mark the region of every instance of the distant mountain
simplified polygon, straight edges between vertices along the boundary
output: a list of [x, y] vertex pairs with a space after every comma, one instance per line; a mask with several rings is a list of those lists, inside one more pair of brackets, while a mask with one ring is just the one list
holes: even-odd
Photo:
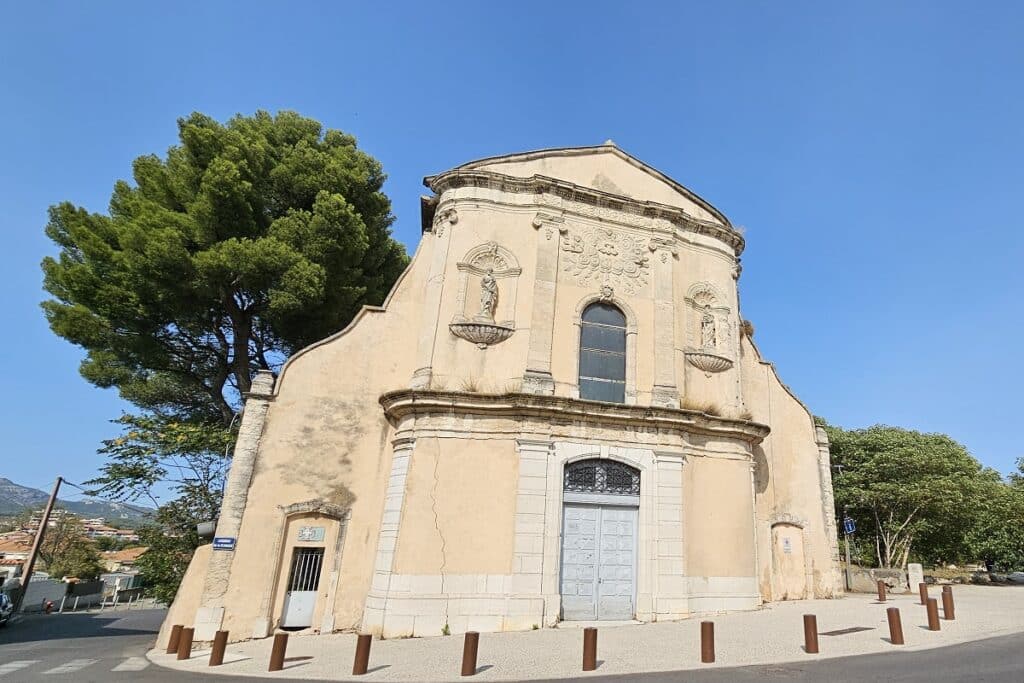
[[[149, 510], [134, 504], [130, 507], [120, 503], [91, 498], [74, 501], [65, 500], [58, 498], [58, 506], [85, 518], [103, 517], [111, 526], [135, 527], [148, 516], [141, 510]], [[0, 515], [12, 516], [27, 510], [37, 510], [44, 507], [49, 497], [48, 493], [37, 489], [21, 486], [5, 478], [0, 478]]]

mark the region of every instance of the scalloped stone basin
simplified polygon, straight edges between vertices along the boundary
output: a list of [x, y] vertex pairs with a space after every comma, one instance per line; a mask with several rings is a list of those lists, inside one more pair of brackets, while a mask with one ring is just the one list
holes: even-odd
[[468, 322], [452, 323], [448, 326], [454, 335], [475, 344], [482, 349], [506, 340], [513, 334], [514, 328], [493, 323], [470, 321]]
[[695, 367], [707, 373], [719, 373], [732, 367], [733, 363], [730, 359], [714, 354], [706, 352], [688, 352], [686, 355], [688, 362]]

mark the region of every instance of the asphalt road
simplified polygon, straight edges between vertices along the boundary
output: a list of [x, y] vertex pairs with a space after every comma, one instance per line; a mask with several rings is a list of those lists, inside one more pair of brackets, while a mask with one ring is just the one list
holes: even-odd
[[[62, 680], [76, 683], [125, 682], [181, 683], [186, 678], [182, 673], [157, 667], [144, 659], [163, 618], [164, 610], [109, 610], [102, 613], [27, 616], [19, 622], [0, 629], [0, 683], [57, 683]], [[606, 683], [622, 680], [663, 683], [683, 681], [697, 683], [744, 683], [750, 681], [820, 681], [830, 683], [861, 683], [879, 681], [906, 683], [1024, 683], [1024, 633], [938, 649], [892, 653], [788, 664], [650, 674], [628, 677], [600, 675], [600, 670], [585, 678]], [[186, 680], [227, 683], [273, 680], [264, 678], [188, 675]]]

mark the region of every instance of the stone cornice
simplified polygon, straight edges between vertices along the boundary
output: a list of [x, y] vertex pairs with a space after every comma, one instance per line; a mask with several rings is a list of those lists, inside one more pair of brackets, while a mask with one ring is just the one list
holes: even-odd
[[394, 422], [411, 415], [424, 416], [433, 414], [450, 415], [464, 414], [509, 417], [534, 417], [562, 421], [570, 420], [604, 426], [615, 424], [652, 427], [708, 436], [740, 440], [752, 444], [760, 443], [770, 432], [769, 426], [748, 421], [718, 417], [691, 410], [597, 402], [560, 396], [516, 393], [500, 394], [479, 394], [462, 392], [404, 389], [383, 394], [379, 400], [387, 417]]
[[745, 241], [742, 235], [730, 226], [709, 221], [699, 220], [679, 208], [656, 202], [635, 200], [627, 197], [608, 193], [551, 177], [536, 175], [527, 178], [511, 176], [490, 171], [457, 169], [423, 179], [425, 184], [438, 195], [447, 190], [468, 187], [473, 187], [513, 193], [539, 194], [549, 194], [570, 202], [575, 202], [603, 209], [616, 211], [649, 219], [665, 220], [682, 231], [711, 236], [730, 246], [738, 257], [744, 249]]

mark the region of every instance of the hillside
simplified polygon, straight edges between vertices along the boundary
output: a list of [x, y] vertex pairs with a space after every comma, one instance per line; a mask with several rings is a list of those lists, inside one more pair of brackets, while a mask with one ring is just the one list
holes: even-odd
[[[58, 498], [58, 506], [85, 518], [103, 517], [112, 526], [131, 528], [136, 527], [146, 519], [145, 508], [134, 504], [130, 507], [120, 503], [91, 498], [71, 501]], [[14, 516], [26, 510], [36, 510], [44, 507], [50, 494], [40, 490], [19, 485], [5, 478], [0, 477], [0, 516]]]

